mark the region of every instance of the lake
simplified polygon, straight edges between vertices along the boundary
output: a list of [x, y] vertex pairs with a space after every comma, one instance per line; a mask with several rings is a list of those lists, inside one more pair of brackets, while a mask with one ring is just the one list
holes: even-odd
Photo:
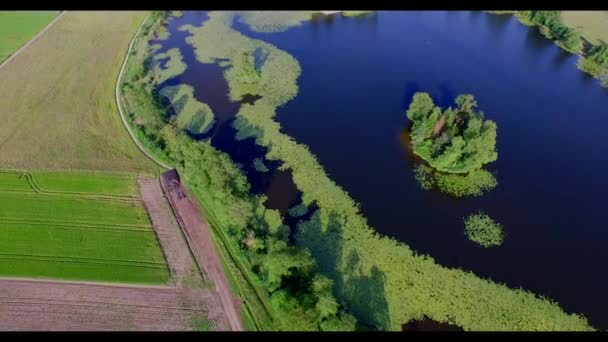
[[[509, 16], [500, 16], [477, 12], [410, 12], [388, 11], [358, 18], [335, 17], [310, 21], [281, 33], [258, 33], [236, 20], [233, 26], [245, 35], [271, 43], [293, 55], [302, 67], [298, 96], [276, 112], [284, 133], [309, 146], [331, 177], [361, 204], [362, 212], [377, 231], [406, 243], [418, 252], [431, 255], [439, 264], [470, 270], [479, 275], [555, 299], [566, 311], [584, 313], [596, 328], [608, 329], [604, 290], [608, 285], [608, 274], [602, 270], [602, 260], [608, 260], [608, 212], [602, 195], [608, 192], [608, 133], [608, 91], [600, 87], [598, 82], [576, 68], [577, 57], [564, 52], [540, 34], [536, 28], [528, 28]], [[486, 167], [497, 177], [499, 187], [478, 198], [454, 199], [438, 192], [422, 190], [414, 177], [412, 159], [405, 143], [407, 122], [405, 112], [415, 91], [429, 92], [437, 104], [448, 107], [459, 93], [472, 93], [486, 117], [496, 122], [498, 160]], [[284, 211], [299, 200], [300, 195], [291, 180], [290, 173], [276, 170], [277, 162], [271, 163], [269, 173], [256, 172], [251, 162], [265, 152], [251, 140], [235, 141], [231, 121], [240, 104], [229, 101], [220, 65], [199, 63], [185, 40], [189, 33], [177, 29], [186, 24], [200, 26], [207, 19], [204, 12], [185, 12], [183, 16], [169, 20], [170, 39], [161, 42], [161, 52], [174, 47], [180, 48], [188, 68], [184, 74], [171, 80], [167, 84], [185, 83], [194, 86], [197, 100], [208, 103], [219, 122], [209, 136], [215, 146], [231, 154], [235, 161], [242, 164], [255, 192], [269, 194], [268, 206]], [[469, 241], [464, 234], [463, 216], [482, 210], [504, 226], [505, 240], [501, 247], [484, 249]]]

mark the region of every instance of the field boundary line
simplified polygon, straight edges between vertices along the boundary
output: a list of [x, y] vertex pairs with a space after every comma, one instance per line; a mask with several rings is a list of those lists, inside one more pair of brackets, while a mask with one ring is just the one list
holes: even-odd
[[46, 27], [37, 34], [29, 41], [19, 49], [8, 57], [5, 61], [0, 64], [0, 70], [11, 61], [16, 57], [24, 50], [33, 43], [49, 29], [68, 11], [62, 11], [59, 15], [52, 20]]
[[49, 283], [50, 284], [56, 283], [78, 285], [98, 286], [105, 287], [131, 288], [135, 288], [171, 290], [175, 290], [175, 288], [166, 286], [158, 285], [151, 285], [135, 283], [103, 282], [86, 281], [68, 280], [57, 279], [47, 278], [37, 278], [15, 277], [8, 277], [0, 276], [0, 282], [6, 281], [15, 282]]
[[122, 97], [120, 93], [120, 86], [126, 65], [129, 59], [134, 43], [138, 36], [142, 28], [151, 16], [149, 14], [142, 22], [130, 43], [129, 47], [127, 51], [120, 71], [117, 80], [115, 90], [115, 98], [121, 120], [124, 126], [127, 130], [132, 140], [136, 145], [142, 153], [155, 163], [164, 168], [168, 170], [173, 169], [161, 161], [155, 158], [152, 154], [148, 152], [145, 148], [138, 140], [135, 136], [130, 127], [125, 117], [122, 105]]

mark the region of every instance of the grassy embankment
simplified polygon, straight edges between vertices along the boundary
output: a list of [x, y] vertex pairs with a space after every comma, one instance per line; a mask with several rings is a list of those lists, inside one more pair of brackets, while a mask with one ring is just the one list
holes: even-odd
[[168, 271], [152, 226], [138, 197], [135, 174], [98, 174], [86, 172], [36, 172], [0, 171], [0, 234], [0, 276], [7, 276], [133, 283], [164, 284], [168, 279]]
[[[216, 57], [234, 61], [244, 52], [253, 52], [257, 47], [266, 50], [267, 58], [261, 69], [261, 78], [254, 93], [263, 97], [253, 105], [243, 105], [238, 113], [236, 125], [239, 131], [239, 138], [254, 137], [257, 143], [268, 148], [267, 159], [284, 161], [283, 168], [292, 170], [294, 182], [303, 193], [303, 200], [308, 205], [315, 203], [319, 208], [309, 221], [300, 223], [297, 243], [312, 250], [324, 274], [333, 278], [335, 294], [362, 323], [381, 329], [399, 330], [403, 323], [426, 316], [437, 321], [454, 323], [468, 330], [592, 330], [584, 317], [563, 312], [555, 302], [520, 289], [513, 289], [476, 276], [463, 270], [445, 268], [436, 263], [428, 256], [415, 254], [407, 245], [379, 235], [370, 227], [359, 211], [358, 206], [341, 188], [326, 175], [322, 167], [305, 145], [299, 144], [290, 137], [280, 132], [280, 126], [273, 118], [276, 108], [293, 98], [297, 93], [297, 79], [300, 73], [300, 66], [293, 57], [269, 44], [246, 37], [230, 27], [232, 18], [230, 14], [215, 12], [201, 28], [186, 27], [194, 35], [187, 40], [196, 48], [197, 58], [204, 63], [212, 62]], [[238, 80], [239, 71], [229, 67], [224, 74], [230, 86], [231, 100], [239, 100], [245, 88]], [[250, 94], [252, 88], [249, 83], [246, 88]]]
[[39, 32], [51, 22], [59, 13], [58, 11], [0, 11], [0, 64], [11, 56], [14, 52], [18, 50], [35, 36]]

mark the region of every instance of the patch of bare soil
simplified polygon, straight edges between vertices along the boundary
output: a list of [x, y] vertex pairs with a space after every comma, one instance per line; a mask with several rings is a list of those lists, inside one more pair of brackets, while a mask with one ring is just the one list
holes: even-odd
[[22, 280], [2, 279], [0, 283], [0, 330], [70, 331], [134, 330], [145, 331], [172, 331], [191, 330], [193, 320], [204, 316], [211, 321], [215, 330], [227, 330], [218, 296], [210, 289], [190, 289], [87, 284], [33, 280]]

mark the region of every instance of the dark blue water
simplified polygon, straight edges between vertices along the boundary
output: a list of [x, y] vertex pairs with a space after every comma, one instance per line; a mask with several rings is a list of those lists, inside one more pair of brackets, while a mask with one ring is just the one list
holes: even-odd
[[[608, 284], [608, 274], [602, 270], [604, 261], [608, 259], [608, 213], [603, 195], [608, 192], [608, 133], [608, 91], [576, 68], [576, 57], [565, 53], [533, 29], [523, 26], [511, 17], [472, 12], [381, 12], [362, 18], [340, 18], [311, 21], [285, 32], [268, 34], [252, 32], [245, 24], [235, 22], [234, 26], [246, 35], [266, 41], [292, 54], [301, 64], [300, 90], [297, 97], [278, 110], [277, 118], [286, 134], [309, 146], [331, 177], [358, 201], [370, 224], [380, 232], [405, 242], [418, 252], [429, 254], [440, 264], [463, 268], [513, 287], [521, 287], [557, 300], [566, 311], [584, 313], [597, 328], [608, 329], [607, 302], [604, 291]], [[403, 142], [407, 123], [405, 112], [414, 91], [427, 91], [441, 106], [451, 105], [456, 94], [473, 93], [480, 107], [498, 126], [498, 160], [487, 167], [498, 176], [499, 187], [482, 197], [457, 200], [435, 192], [421, 190], [413, 176], [411, 159]], [[498, 248], [484, 249], [467, 240], [464, 234], [463, 217], [480, 209], [503, 224], [506, 234], [504, 244]], [[201, 64], [186, 56], [189, 70], [181, 77], [197, 88], [197, 98], [209, 104], [216, 114], [224, 104], [212, 104], [220, 95], [198, 94], [216, 82], [221, 82], [221, 70], [207, 73]], [[187, 13], [183, 18], [174, 21], [169, 25], [202, 24], [195, 14]], [[286, 180], [284, 188], [275, 186], [274, 193], [293, 192], [292, 184]], [[236, 155], [239, 148], [227, 143], [225, 150]], [[225, 128], [226, 139], [234, 133]], [[192, 48], [182, 42], [183, 49]]]

